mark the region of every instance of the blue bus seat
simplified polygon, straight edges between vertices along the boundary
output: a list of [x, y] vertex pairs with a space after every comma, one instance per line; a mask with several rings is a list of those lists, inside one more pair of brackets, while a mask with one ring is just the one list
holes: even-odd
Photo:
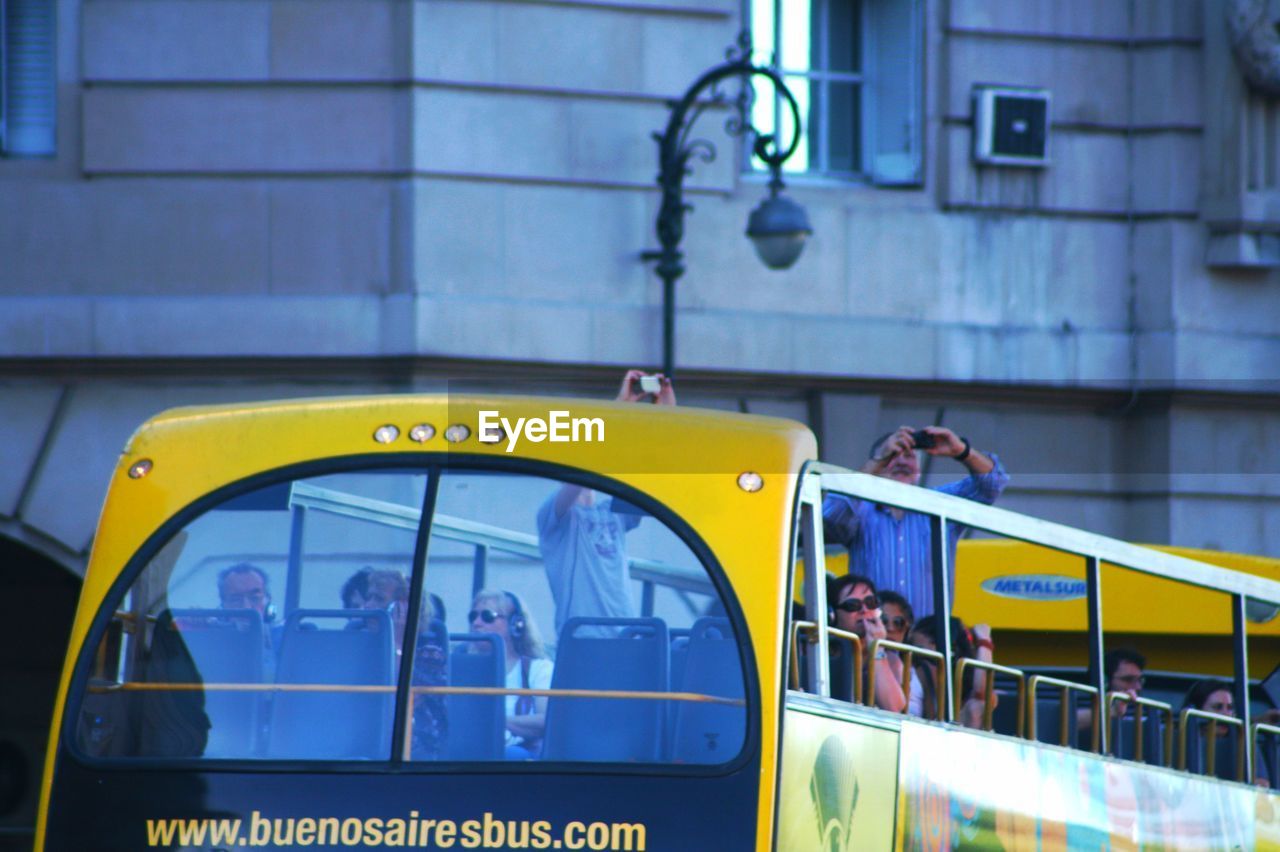
[[678, 692], [684, 680], [685, 666], [688, 658], [690, 629], [677, 628], [669, 629], [670, 649], [670, 661], [669, 666], [671, 689]]
[[992, 713], [992, 728], [993, 732], [1009, 736], [1018, 736], [1017, 730], [1018, 696], [1016, 690], [1002, 688], [997, 686], [995, 690], [997, 701]]
[[[199, 681], [205, 684], [263, 684], [264, 658], [268, 653], [261, 614], [251, 609], [177, 609], [170, 612], [172, 624], [180, 634], [198, 674]], [[265, 699], [264, 693], [208, 690], [204, 694], [204, 709], [210, 725], [203, 756], [207, 758], [243, 758], [255, 756], [258, 745], [258, 735]]]
[[[853, 646], [848, 640], [834, 639], [829, 644], [829, 688], [831, 697], [848, 702], [853, 702], [854, 674], [854, 659]], [[802, 682], [807, 681], [807, 668], [802, 668]]]
[[[377, 610], [296, 610], [288, 616], [282, 638], [276, 676], [277, 684], [322, 684], [338, 686], [393, 686], [396, 679], [394, 644], [390, 614]], [[390, 730], [394, 705], [394, 689], [373, 693], [332, 691], [304, 692], [278, 692], [274, 695], [268, 746], [269, 755], [279, 758], [340, 759], [386, 759], [390, 753]]]
[[[1220, 726], [1219, 730], [1227, 730], [1226, 736], [1220, 736], [1215, 744], [1215, 761], [1213, 777], [1223, 780], [1236, 780], [1236, 755], [1237, 741], [1240, 735], [1239, 730], [1233, 726]], [[1207, 775], [1207, 751], [1205, 741], [1207, 733], [1207, 721], [1192, 719], [1186, 736], [1186, 771]]]
[[[504, 695], [449, 695], [445, 701], [448, 723], [448, 736], [442, 759], [449, 760], [489, 761], [500, 760], [504, 757], [506, 716]], [[454, 646], [450, 656], [450, 682], [451, 686], [501, 688], [505, 682], [505, 653], [502, 639], [492, 633], [449, 634]], [[490, 646], [487, 652], [477, 652], [478, 648], [486, 644]]]
[[[1112, 722], [1109, 743], [1110, 753], [1114, 756], [1128, 760], [1136, 760], [1136, 725], [1135, 710], [1131, 707], [1123, 717]], [[1143, 723], [1143, 762], [1150, 765], [1165, 766], [1164, 741], [1164, 723], [1159, 714], [1144, 708], [1145, 716]]]
[[[1060, 696], [1051, 698], [1036, 698], [1036, 739], [1040, 742], [1057, 745], [1064, 745], [1061, 740], [1060, 723], [1061, 703]], [[1080, 706], [1080, 700], [1072, 701], [1068, 723], [1068, 738], [1065, 746], [1078, 748], [1082, 740], [1077, 726], [1075, 710]]]
[[[745, 735], [746, 723], [745, 706], [675, 701], [672, 761], [679, 763], [722, 763], [740, 750]], [[690, 635], [685, 674], [679, 691], [736, 699], [745, 698], [738, 647], [727, 619], [704, 617], [695, 622]]]
[[[669, 628], [670, 649], [669, 672], [670, 687], [672, 691], [681, 691], [683, 687], [685, 670], [688, 657], [690, 628]], [[663, 748], [665, 754], [670, 754], [672, 749], [671, 736], [675, 729], [675, 716], [677, 702], [668, 702], [663, 724], [666, 738]]]
[[[668, 688], [669, 640], [665, 622], [656, 618], [573, 618], [568, 619], [560, 634], [552, 688], [667, 692]], [[653, 762], [661, 758], [665, 701], [646, 699], [552, 697], [548, 700], [547, 721], [542, 760]]]

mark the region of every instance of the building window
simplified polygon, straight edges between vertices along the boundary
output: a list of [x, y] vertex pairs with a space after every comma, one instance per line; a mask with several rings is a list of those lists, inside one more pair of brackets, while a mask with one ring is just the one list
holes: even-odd
[[[781, 72], [801, 109], [804, 137], [786, 166], [786, 171], [865, 178], [882, 185], [909, 185], [921, 183], [922, 113], [922, 25], [921, 0], [748, 0], [755, 60]], [[757, 81], [753, 121], [762, 132], [771, 133], [781, 123], [785, 142], [790, 129], [783, 102], [766, 81]], [[752, 166], [764, 168], [757, 159]]]
[[55, 0], [0, 0], [0, 155], [18, 157], [54, 155], [56, 147]]

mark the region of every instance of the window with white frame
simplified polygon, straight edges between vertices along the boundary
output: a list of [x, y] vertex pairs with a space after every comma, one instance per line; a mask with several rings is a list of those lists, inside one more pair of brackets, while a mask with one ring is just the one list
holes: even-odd
[[[783, 77], [801, 109], [803, 139], [785, 166], [785, 171], [865, 178], [880, 185], [912, 185], [922, 182], [922, 0], [747, 0], [755, 63], [775, 68]], [[788, 143], [792, 123], [784, 102], [767, 81], [756, 78], [752, 120], [764, 134], [781, 130], [783, 145]], [[752, 167], [764, 168], [757, 159]]]
[[55, 0], [0, 0], [0, 156], [15, 157], [50, 156], [56, 151]]

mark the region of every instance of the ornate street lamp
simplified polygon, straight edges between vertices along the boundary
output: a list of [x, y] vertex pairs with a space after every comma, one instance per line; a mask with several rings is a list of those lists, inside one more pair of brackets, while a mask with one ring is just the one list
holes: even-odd
[[[750, 214], [746, 231], [762, 261], [771, 269], [786, 269], [796, 262], [812, 230], [803, 207], [783, 195], [782, 164], [796, 151], [801, 135], [800, 111], [795, 99], [780, 76], [772, 69], [752, 64], [750, 35], [745, 31], [739, 36], [737, 47], [727, 51], [727, 61], [704, 72], [672, 106], [665, 132], [653, 134], [659, 146], [659, 183], [663, 196], [655, 225], [661, 250], [644, 252], [643, 259], [656, 261], [656, 271], [663, 281], [663, 373], [672, 377], [674, 369], [675, 282], [685, 271], [679, 245], [683, 237], [685, 213], [693, 208], [683, 201], [683, 180], [690, 171], [689, 161], [695, 152], [704, 163], [716, 159], [716, 146], [704, 139], [690, 139], [691, 129], [708, 107], [730, 104], [719, 83], [737, 77], [741, 86], [731, 105], [735, 111], [725, 124], [725, 131], [734, 137], [752, 136], [752, 153], [766, 164], [771, 172], [768, 197]], [[792, 122], [791, 142], [783, 151], [775, 134], [761, 134], [750, 122], [749, 113], [752, 97], [749, 83], [754, 76], [769, 79], [788, 107]]]

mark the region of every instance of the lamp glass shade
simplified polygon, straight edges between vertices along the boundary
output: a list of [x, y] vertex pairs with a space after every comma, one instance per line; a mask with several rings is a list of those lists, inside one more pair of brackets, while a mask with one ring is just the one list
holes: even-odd
[[746, 233], [751, 239], [758, 255], [764, 264], [771, 269], [785, 269], [794, 264], [799, 257], [812, 230], [804, 208], [790, 199], [774, 192], [750, 213]]
[[770, 269], [781, 270], [790, 268], [798, 259], [803, 250], [808, 234], [801, 232], [752, 237], [754, 248], [761, 261]]

